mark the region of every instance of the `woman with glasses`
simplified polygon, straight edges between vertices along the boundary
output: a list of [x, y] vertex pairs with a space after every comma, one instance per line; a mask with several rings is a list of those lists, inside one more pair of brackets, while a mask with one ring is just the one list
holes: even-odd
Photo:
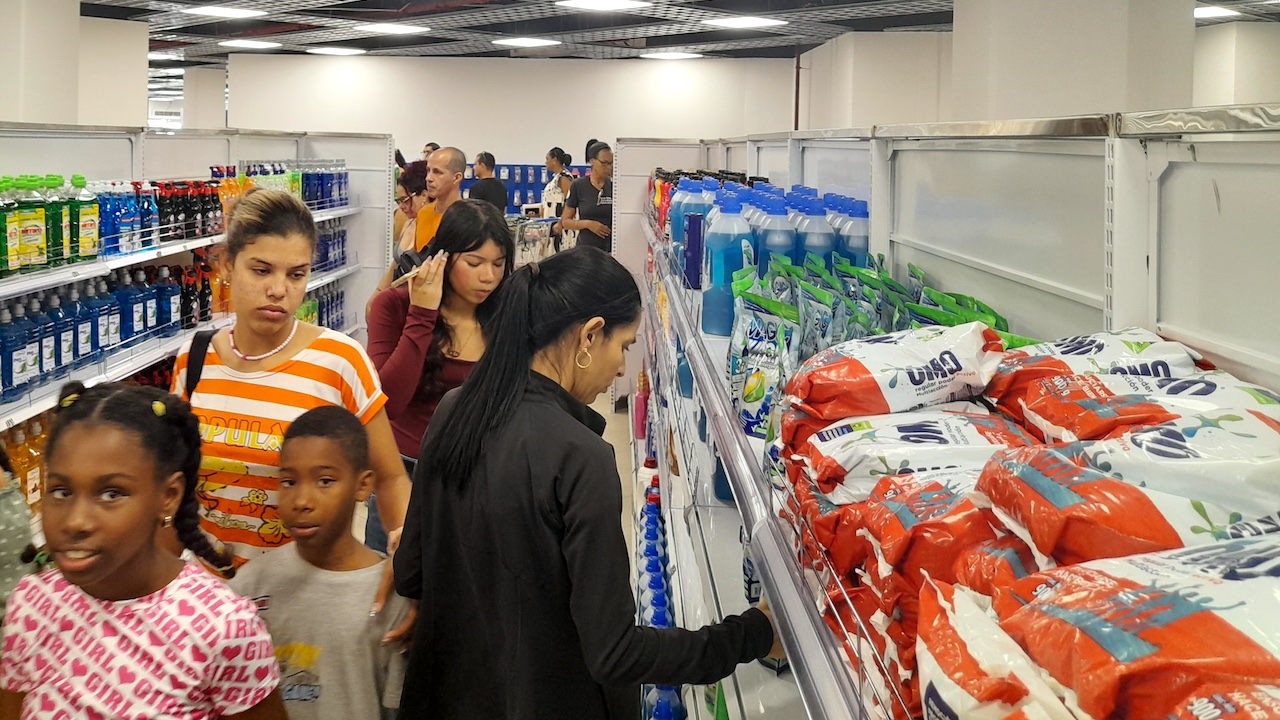
[[430, 201], [427, 194], [427, 163], [423, 161], [416, 161], [407, 165], [401, 173], [396, 186], [396, 195], [397, 209], [406, 216], [407, 221], [398, 235], [398, 252], [415, 249], [416, 219], [419, 212]]
[[578, 232], [577, 244], [595, 247], [606, 252], [611, 252], [611, 231], [614, 192], [612, 183], [613, 157], [612, 149], [607, 143], [596, 141], [587, 146], [587, 158], [591, 164], [591, 172], [588, 177], [580, 178], [572, 183], [561, 220], [563, 229]]

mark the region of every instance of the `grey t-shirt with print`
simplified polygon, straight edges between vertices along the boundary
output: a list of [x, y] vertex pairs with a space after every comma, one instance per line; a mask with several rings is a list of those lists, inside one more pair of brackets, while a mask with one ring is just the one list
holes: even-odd
[[234, 591], [254, 601], [270, 632], [281, 671], [280, 691], [291, 720], [380, 720], [383, 708], [397, 708], [403, 683], [404, 657], [399, 649], [380, 644], [386, 632], [404, 620], [409, 602], [393, 594], [380, 616], [370, 618], [369, 611], [382, 578], [386, 561], [365, 569], [346, 572], [325, 571], [304, 561], [291, 543], [246, 563], [229, 583]]

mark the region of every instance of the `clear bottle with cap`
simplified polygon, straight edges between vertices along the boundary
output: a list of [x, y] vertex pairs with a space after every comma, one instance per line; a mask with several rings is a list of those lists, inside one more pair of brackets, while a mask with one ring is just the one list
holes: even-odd
[[23, 428], [19, 427], [12, 431], [12, 446], [6, 449], [10, 457], [10, 461], [13, 467], [15, 476], [22, 485], [28, 504], [34, 506], [40, 502], [43, 488], [42, 475], [42, 466], [40, 454], [30, 443]]
[[0, 308], [0, 402], [8, 403], [15, 402], [27, 392], [26, 365], [27, 337], [25, 331], [15, 324], [12, 314], [8, 308]]
[[98, 197], [89, 190], [85, 176], [75, 175], [71, 178], [72, 192], [68, 200], [69, 223], [72, 237], [71, 247], [76, 261], [90, 261], [96, 259], [99, 253], [100, 227], [100, 207]]
[[836, 234], [827, 221], [825, 211], [820, 200], [816, 198], [805, 198], [799, 208], [804, 213], [797, 223], [797, 232], [798, 240], [806, 256], [812, 254], [823, 258], [824, 267], [829, 271], [832, 269], [833, 255], [837, 248]]
[[177, 335], [181, 328], [182, 311], [181, 306], [181, 287], [173, 280], [169, 266], [161, 266], [157, 272], [157, 279], [153, 288], [156, 294], [157, 310], [158, 334], [162, 337], [173, 337]]
[[42, 304], [38, 298], [34, 296], [28, 299], [27, 312], [27, 319], [35, 325], [39, 340], [38, 370], [39, 374], [35, 386], [42, 386], [48, 384], [53, 378], [56, 369], [57, 341], [55, 320], [44, 312]]
[[140, 301], [144, 304], [144, 325], [143, 334], [149, 336], [159, 327], [158, 295], [154, 287], [147, 283], [145, 270], [140, 269], [134, 272], [133, 285], [139, 292]]
[[142, 340], [146, 330], [145, 319], [145, 304], [142, 291], [133, 285], [132, 279], [126, 271], [113, 294], [119, 304], [120, 314], [120, 336], [123, 347], [127, 348], [137, 346]]
[[[66, 378], [75, 363], [77, 319], [75, 309], [63, 308], [60, 296], [54, 295], [49, 298], [46, 313], [54, 321], [55, 348], [54, 365], [52, 378], [57, 379]], [[76, 297], [74, 289], [70, 297]]]
[[37, 327], [27, 316], [26, 307], [19, 301], [12, 306], [11, 311], [14, 325], [22, 331], [25, 342], [23, 359], [21, 365], [23, 381], [29, 391], [38, 385], [40, 380], [39, 374], [41, 345], [39, 332]]
[[17, 215], [17, 203], [14, 197], [14, 182], [11, 177], [0, 178], [0, 277], [5, 277], [19, 272], [21, 268], [20, 249], [20, 233]]
[[106, 326], [107, 330], [106, 340], [102, 342], [102, 348], [104, 355], [108, 354], [117, 350], [122, 346], [123, 338], [122, 324], [123, 326], [122, 308], [118, 298], [112, 293], [108, 291], [106, 281], [100, 281], [98, 287], [98, 294], [102, 307], [102, 311], [107, 320]]
[[29, 177], [18, 179], [16, 197], [18, 222], [20, 237], [21, 272], [25, 273], [36, 272], [45, 269], [49, 266], [45, 198], [36, 190], [40, 182]]

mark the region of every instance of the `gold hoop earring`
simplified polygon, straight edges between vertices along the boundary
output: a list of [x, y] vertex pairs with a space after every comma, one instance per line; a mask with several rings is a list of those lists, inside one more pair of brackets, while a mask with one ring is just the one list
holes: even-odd
[[172, 515], [165, 515], [162, 521], [162, 528], [169, 528], [173, 527], [174, 523], [174, 519]]
[[[585, 347], [575, 355], [575, 365], [580, 369], [585, 369], [589, 368], [593, 361], [593, 358], [587, 349]], [[579, 358], [584, 354], [586, 354], [587, 360], [584, 365]]]

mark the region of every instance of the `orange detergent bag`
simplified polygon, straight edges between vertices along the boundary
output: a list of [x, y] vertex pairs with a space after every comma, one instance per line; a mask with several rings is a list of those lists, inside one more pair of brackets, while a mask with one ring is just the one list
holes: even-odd
[[1280, 687], [1226, 683], [1212, 683], [1198, 689], [1172, 707], [1165, 717], [1170, 720], [1280, 720]]
[[958, 584], [984, 596], [991, 596], [997, 587], [1005, 587], [1022, 578], [1043, 568], [1038, 567], [1036, 559], [1028, 544], [1014, 535], [1006, 535], [962, 550], [957, 557], [953, 567], [954, 575]]
[[1095, 719], [1142, 720], [1168, 717], [1178, 702], [1210, 683], [1280, 685], [1280, 540], [1275, 535], [1224, 541], [1198, 547], [1098, 561], [1036, 573], [996, 591], [992, 606], [1001, 626], [1037, 664], [1070, 691], [1065, 698]]
[[796, 408], [813, 418], [831, 421], [852, 417], [878, 415], [908, 411], [977, 396], [986, 387], [1002, 357], [1003, 345], [998, 335], [980, 322], [947, 328], [934, 326], [848, 341], [822, 351], [805, 362], [788, 383], [786, 390]]

